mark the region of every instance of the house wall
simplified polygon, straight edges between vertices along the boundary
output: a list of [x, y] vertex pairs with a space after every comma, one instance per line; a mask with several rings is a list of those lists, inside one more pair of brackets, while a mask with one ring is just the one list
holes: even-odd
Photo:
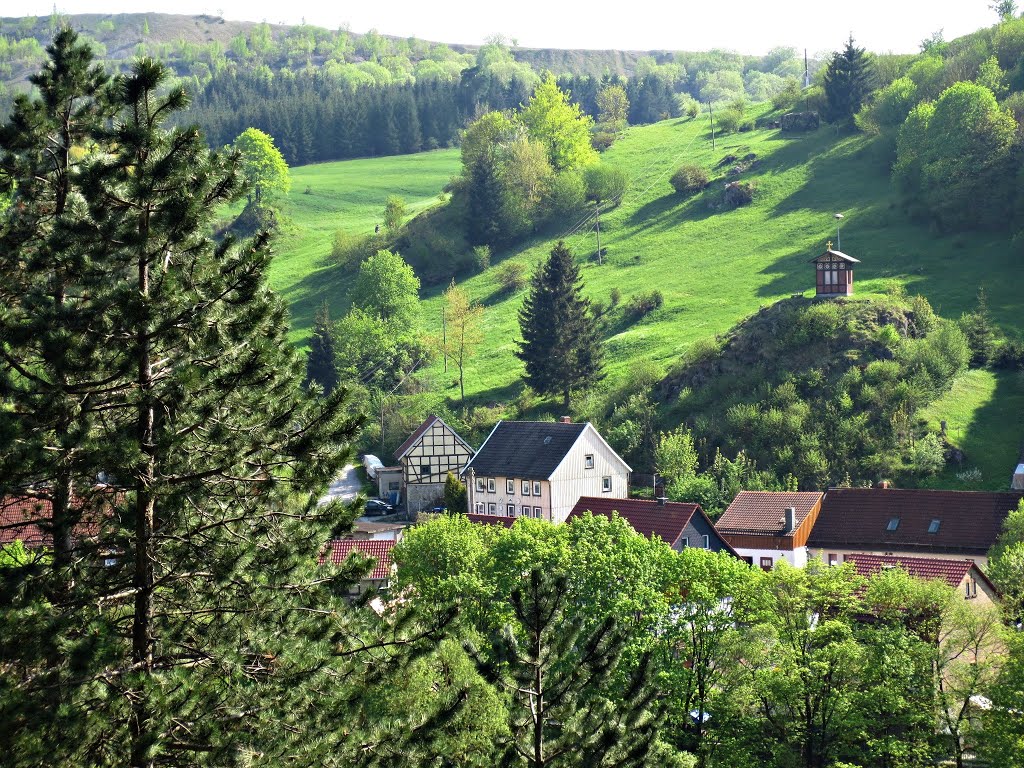
[[[508, 505], [512, 504], [515, 508], [514, 516], [525, 516], [521, 508], [524, 504], [530, 507], [531, 513], [535, 507], [542, 507], [542, 519], [551, 520], [551, 492], [550, 483], [546, 480], [540, 480], [541, 496], [533, 495], [534, 480], [528, 478], [531, 493], [527, 496], [522, 493], [523, 478], [511, 478], [514, 482], [514, 493], [507, 493], [507, 476], [492, 477], [476, 475], [465, 478], [467, 485], [467, 499], [470, 513], [479, 514], [495, 514], [501, 516], [508, 516]], [[494, 492], [488, 491], [488, 480], [494, 480]], [[477, 508], [478, 502], [484, 505], [482, 510]], [[478, 487], [479, 483], [484, 486], [481, 492]], [[489, 507], [494, 504], [494, 511]]]
[[[703, 536], [708, 535], [709, 547], [710, 551], [716, 552], [725, 549], [723, 540], [713, 526], [697, 513], [694, 513], [686, 527], [682, 531], [680, 539], [687, 538], [689, 547], [703, 547]], [[681, 541], [673, 547], [680, 551], [683, 547]]]
[[377, 475], [378, 491], [378, 497], [384, 499], [389, 499], [391, 491], [398, 491], [401, 495], [401, 486], [403, 473], [403, 469], [400, 467], [396, 469], [385, 469], [379, 470]]
[[[629, 474], [626, 466], [608, 446], [597, 435], [592, 426], [585, 429], [551, 476], [551, 520], [563, 523], [581, 497], [586, 496], [616, 498], [627, 498]], [[594, 468], [586, 469], [586, 455], [594, 455]], [[611, 490], [603, 490], [603, 477], [611, 477]]]
[[983, 571], [987, 569], [988, 559], [986, 555], [973, 555], [961, 553], [949, 553], [917, 550], [911, 551], [860, 547], [856, 548], [831, 548], [807, 547], [808, 557], [816, 557], [828, 564], [831, 555], [836, 555], [839, 562], [845, 562], [847, 555], [860, 554], [868, 554], [886, 556], [922, 557], [953, 560], [973, 560]]
[[761, 563], [761, 558], [771, 558], [773, 567], [780, 560], [785, 560], [794, 567], [805, 567], [808, 560], [808, 552], [806, 547], [798, 547], [794, 549], [764, 548], [757, 548], [738, 546], [727, 537], [725, 537], [742, 558], [752, 558], [752, 565], [759, 567]]
[[436, 421], [409, 450], [401, 460], [403, 492], [407, 512], [414, 513], [431, 508], [442, 495], [447, 474], [451, 472], [457, 476], [472, 456], [472, 452], [442, 421]]

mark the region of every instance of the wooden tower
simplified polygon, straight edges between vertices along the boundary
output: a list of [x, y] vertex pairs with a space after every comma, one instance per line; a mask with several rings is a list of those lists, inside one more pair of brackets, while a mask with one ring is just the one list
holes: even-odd
[[832, 248], [832, 243], [828, 241], [826, 251], [812, 260], [816, 269], [816, 297], [848, 296], [853, 294], [853, 265], [861, 262], [856, 259]]

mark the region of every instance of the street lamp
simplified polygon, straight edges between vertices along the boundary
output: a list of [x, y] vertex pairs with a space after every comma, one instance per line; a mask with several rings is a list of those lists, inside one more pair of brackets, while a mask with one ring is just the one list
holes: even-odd
[[837, 231], [837, 251], [841, 251], [840, 228], [840, 224], [844, 217], [842, 213], [837, 213], [833, 215], [836, 221]]

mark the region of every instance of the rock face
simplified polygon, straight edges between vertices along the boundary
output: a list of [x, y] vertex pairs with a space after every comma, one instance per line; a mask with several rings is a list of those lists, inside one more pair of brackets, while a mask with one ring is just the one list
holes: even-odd
[[817, 130], [820, 125], [819, 113], [811, 111], [812, 112], [796, 112], [788, 113], [782, 116], [780, 123], [781, 130], [785, 132], [808, 132]]

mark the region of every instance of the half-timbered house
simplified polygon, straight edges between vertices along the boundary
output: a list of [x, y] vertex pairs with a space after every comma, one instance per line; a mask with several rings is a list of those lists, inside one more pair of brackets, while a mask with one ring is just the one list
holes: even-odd
[[429, 509], [442, 498], [447, 475], [450, 471], [457, 477], [473, 455], [473, 449], [448, 425], [435, 415], [431, 415], [421, 425], [395, 452], [395, 457], [401, 469], [401, 490], [407, 512], [414, 513]]

